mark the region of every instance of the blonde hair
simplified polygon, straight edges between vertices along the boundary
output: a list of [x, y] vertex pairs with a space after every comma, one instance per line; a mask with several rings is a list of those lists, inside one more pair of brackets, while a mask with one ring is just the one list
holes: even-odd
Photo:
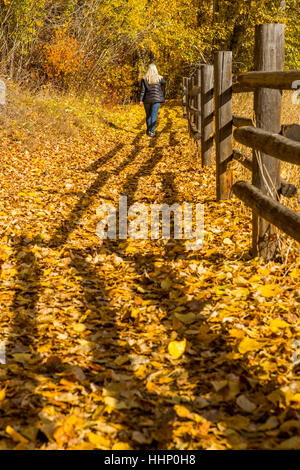
[[158, 74], [158, 71], [156, 65], [152, 63], [153, 64], [150, 64], [146, 73], [144, 76], [144, 78], [150, 85], [159, 83], [160, 81], [163, 77]]

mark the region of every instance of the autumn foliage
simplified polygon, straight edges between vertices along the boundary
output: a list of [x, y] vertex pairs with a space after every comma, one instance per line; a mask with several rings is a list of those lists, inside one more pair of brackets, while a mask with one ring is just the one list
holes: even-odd
[[57, 29], [51, 42], [45, 45], [45, 70], [49, 79], [60, 78], [64, 81], [68, 80], [78, 72], [82, 65], [84, 53], [80, 51], [80, 47], [78, 42], [75, 38], [68, 34], [65, 28], [63, 29]]
[[0, 66], [3, 74], [22, 80], [32, 81], [34, 86], [39, 87], [49, 83], [82, 91], [91, 89], [110, 100], [125, 103], [136, 99], [136, 81], [140, 79], [150, 61], [155, 60], [161, 74], [168, 78], [168, 97], [177, 96], [181, 75], [189, 76], [199, 63], [211, 63], [214, 50], [233, 50], [233, 67], [235, 73], [251, 69], [252, 65], [255, 23], [282, 22], [286, 24], [286, 67], [299, 69], [299, 29], [295, 20], [299, 14], [298, 0], [275, 1], [241, 0], [176, 0], [171, 3], [165, 0], [68, 0], [63, 2], [56, 0], [21, 0], [14, 2], [0, 0], [0, 21], [2, 25], [0, 49]]

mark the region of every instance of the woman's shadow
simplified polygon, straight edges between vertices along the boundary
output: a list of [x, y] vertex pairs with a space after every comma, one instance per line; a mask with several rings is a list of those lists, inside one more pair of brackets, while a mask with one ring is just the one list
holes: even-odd
[[[19, 429], [34, 449], [56, 441], [54, 434], [58, 422], [72, 413], [75, 406], [43, 392], [52, 383], [53, 390], [73, 385], [80, 411], [85, 418], [93, 416], [91, 429], [113, 442], [124, 442], [136, 449], [161, 449], [179, 445], [206, 448], [211, 437], [209, 429], [218, 427], [219, 422], [225, 428], [232, 429], [231, 419], [235, 414], [245, 417], [250, 416], [237, 408], [235, 390], [240, 394], [254, 393], [260, 397], [265, 396], [278, 387], [275, 379], [262, 384], [257, 371], [252, 370], [247, 359], [230, 358], [226, 325], [222, 324], [217, 333], [214, 325], [207, 321], [205, 308], [216, 303], [209, 294], [210, 284], [204, 282], [203, 294], [194, 299], [185, 282], [185, 275], [174, 267], [178, 260], [204, 260], [205, 253], [186, 253], [183, 241], [169, 240], [160, 252], [127, 251], [128, 242], [106, 241], [101, 247], [69, 248], [68, 265], [74, 271], [76, 280], [80, 282], [81, 309], [85, 316], [82, 333], [87, 349], [87, 364], [79, 364], [80, 356], [75, 353], [68, 363], [57, 347], [45, 355], [41, 343], [41, 318], [39, 304], [43, 290], [48, 287], [41, 280], [48, 263], [38, 255], [37, 247], [63, 247], [75, 225], [71, 223], [62, 225], [49, 244], [25, 236], [11, 241], [15, 263], [15, 293], [11, 306], [8, 345], [8, 364], [0, 367], [3, 375], [9, 382], [6, 399], [2, 402], [0, 417], [3, 437], [8, 425]], [[132, 200], [140, 177], [154, 170], [161, 158], [150, 159], [133, 176], [126, 180], [124, 188]], [[178, 361], [165, 356], [168, 343], [173, 337], [179, 339], [188, 338], [187, 353]], [[166, 204], [178, 202], [172, 171], [161, 175]], [[283, 410], [270, 404], [253, 412], [254, 423], [262, 424], [271, 416], [278, 416]], [[178, 416], [177, 405], [183, 405], [199, 416], [189, 431], [177, 431], [187, 419]], [[113, 263], [128, 299], [111, 282], [110, 272], [106, 268], [107, 258]], [[245, 445], [255, 447], [253, 435], [241, 428], [240, 433]], [[212, 384], [221, 379], [228, 383], [216, 398]], [[92, 199], [102, 185], [100, 180], [86, 193]], [[197, 322], [187, 325], [183, 322], [185, 313], [193, 313]], [[43, 410], [46, 404], [52, 406], [53, 416], [44, 417]], [[90, 396], [87, 414], [81, 401], [83, 396]], [[298, 412], [291, 407], [285, 407], [285, 413], [293, 418]], [[69, 435], [59, 440], [61, 448], [68, 446]], [[80, 218], [83, 212], [79, 204], [69, 221], [76, 215]], [[222, 264], [226, 258], [222, 255], [209, 261]], [[239, 445], [232, 440], [233, 447]], [[195, 333], [198, 328], [201, 335]]]

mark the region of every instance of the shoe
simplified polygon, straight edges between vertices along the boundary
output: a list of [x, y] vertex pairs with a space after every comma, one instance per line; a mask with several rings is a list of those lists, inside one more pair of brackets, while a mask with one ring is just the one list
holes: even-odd
[[150, 137], [156, 137], [156, 133], [155, 132], [151, 132], [149, 133]]

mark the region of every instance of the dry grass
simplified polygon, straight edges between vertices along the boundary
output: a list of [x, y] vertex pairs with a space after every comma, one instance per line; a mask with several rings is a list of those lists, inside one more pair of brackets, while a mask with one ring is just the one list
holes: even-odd
[[[298, 188], [299, 194], [290, 199], [285, 198], [281, 198], [281, 202], [295, 211], [299, 213], [300, 193], [300, 167], [283, 162], [282, 161], [281, 172], [283, 178], [292, 183]], [[292, 92], [283, 92], [282, 115], [281, 120], [282, 124], [300, 124], [300, 106], [292, 103]], [[253, 93], [245, 93], [243, 94], [237, 94], [233, 96], [233, 113], [243, 116], [253, 118]], [[299, 244], [283, 234], [281, 234], [282, 249], [283, 259], [286, 259], [291, 249], [299, 250]], [[235, 180], [243, 180], [251, 182], [251, 176], [249, 171], [245, 169], [238, 162], [233, 162], [233, 165]], [[252, 151], [234, 141], [234, 147], [246, 154], [251, 158], [252, 156]], [[245, 207], [245, 212], [250, 215], [250, 210]]]
[[7, 92], [7, 111], [0, 116], [1, 126], [5, 128], [8, 136], [13, 140], [21, 141], [29, 151], [36, 150], [40, 147], [42, 141], [46, 139], [53, 144], [70, 139], [76, 139], [86, 132], [95, 131], [95, 134], [99, 133], [99, 128], [104, 127], [104, 122], [102, 109], [99, 99], [82, 96], [77, 96], [71, 93], [63, 94], [59, 94], [54, 90], [50, 88], [45, 88], [35, 93], [25, 88], [21, 88], [12, 82], [9, 82]]

